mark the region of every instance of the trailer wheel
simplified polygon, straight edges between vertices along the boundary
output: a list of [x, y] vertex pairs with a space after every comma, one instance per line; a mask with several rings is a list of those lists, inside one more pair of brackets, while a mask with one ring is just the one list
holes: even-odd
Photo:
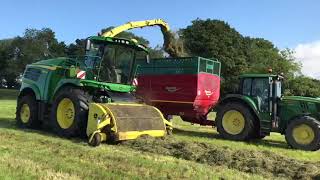
[[304, 116], [295, 119], [289, 124], [286, 130], [286, 134], [285, 137], [288, 144], [292, 147], [296, 149], [300, 149], [310, 151], [314, 151], [320, 149], [320, 122], [313, 118], [308, 116]]
[[72, 87], [66, 87], [59, 91], [53, 103], [51, 114], [51, 125], [54, 131], [59, 135], [66, 137], [71, 137], [78, 136], [85, 137], [86, 128], [87, 124], [88, 112], [88, 104], [91, 98], [86, 92], [80, 89]]
[[38, 108], [37, 103], [34, 96], [30, 95], [26, 95], [18, 99], [17, 105], [16, 118], [17, 125], [22, 128], [34, 128], [38, 126], [39, 124], [37, 113], [38, 113]]
[[247, 107], [240, 103], [234, 102], [230, 102], [232, 103], [228, 103], [222, 107], [220, 109], [217, 113], [216, 123], [219, 134], [223, 137], [227, 139], [234, 140], [245, 140], [250, 139], [252, 134], [254, 130], [254, 118], [251, 113], [249, 109]]

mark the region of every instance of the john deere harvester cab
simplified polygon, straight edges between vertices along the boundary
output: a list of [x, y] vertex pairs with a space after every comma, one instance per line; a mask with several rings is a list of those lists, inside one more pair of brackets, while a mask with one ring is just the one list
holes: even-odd
[[86, 134], [89, 138], [89, 143], [93, 145], [97, 145], [102, 141], [108, 140], [119, 141], [123, 140], [134, 139], [142, 135], [148, 135], [156, 137], [163, 137], [166, 133], [166, 126], [170, 127], [170, 123], [166, 121], [160, 111], [152, 106], [142, 104], [134, 95], [135, 88], [132, 84], [136, 71], [133, 67], [136, 58], [148, 60], [147, 49], [143, 46], [138, 44], [134, 41], [125, 39], [99, 36], [93, 36], [88, 38], [86, 46], [86, 56], [74, 58], [58, 58], [40, 61], [27, 66], [22, 79], [22, 85], [19, 96], [16, 117], [18, 124], [22, 127], [33, 127], [44, 125], [48, 127], [60, 135], [68, 137]]
[[136, 43], [136, 42], [124, 39], [105, 37], [99, 36], [89, 37], [86, 44], [86, 49], [87, 55], [84, 60], [84, 66], [87, 71], [87, 77], [86, 79], [118, 84], [131, 85], [134, 77], [136, 73], [136, 69], [134, 69], [135, 60], [138, 58], [147, 61], [149, 57], [147, 48], [142, 45]]
[[234, 140], [245, 140], [257, 138], [262, 138], [270, 134], [270, 132], [277, 132], [284, 134], [289, 145], [297, 149], [310, 150], [318, 150], [320, 147], [320, 101], [314, 98], [293, 96], [282, 96], [282, 85], [283, 77], [279, 75], [263, 74], [247, 74], [241, 76], [240, 79], [239, 92], [236, 94], [229, 94], [220, 101], [216, 120], [217, 130], [223, 137]]

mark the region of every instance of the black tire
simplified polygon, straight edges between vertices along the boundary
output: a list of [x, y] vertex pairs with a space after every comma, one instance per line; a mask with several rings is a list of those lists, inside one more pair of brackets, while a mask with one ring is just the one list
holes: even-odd
[[115, 144], [118, 142], [116, 141], [117, 137], [115, 133], [114, 133], [110, 124], [106, 126], [105, 126], [102, 131], [103, 132], [106, 134], [106, 142], [109, 144]]
[[260, 132], [260, 125], [258, 120], [256, 121], [254, 121], [254, 130], [252, 136], [251, 135], [250, 139], [257, 140], [262, 139], [266, 137], [265, 135], [261, 135]]
[[[16, 115], [16, 121], [18, 126], [22, 128], [35, 128], [39, 127], [40, 124], [38, 118], [38, 106], [36, 100], [34, 96], [30, 94], [28, 94], [26, 95], [18, 98], [17, 104]], [[26, 106], [29, 110], [28, 109], [29, 114], [28, 116], [24, 115], [22, 111], [26, 112], [26, 108], [23, 106]]]
[[[222, 137], [227, 139], [241, 141], [250, 139], [254, 133], [254, 123], [255, 119], [250, 110], [244, 105], [240, 103], [236, 102], [230, 102], [219, 108], [219, 109], [217, 113], [216, 122], [217, 130]], [[223, 125], [223, 118], [226, 113], [231, 111], [235, 111], [239, 112], [243, 116], [244, 122], [244, 124], [242, 128], [239, 129], [242, 131], [235, 133], [230, 133]], [[236, 118], [232, 121], [237, 120]]]
[[[89, 102], [91, 102], [92, 98], [89, 94], [85, 92], [85, 91], [75, 87], [65, 87], [59, 91], [55, 97], [52, 107], [52, 109], [50, 117], [50, 123], [52, 128], [54, 132], [61, 136], [66, 137], [74, 137], [78, 136], [82, 137], [86, 137], [86, 130], [88, 115], [89, 106]], [[72, 102], [74, 109], [73, 120], [71, 125], [67, 127], [62, 128], [60, 124], [59, 124], [57, 115], [59, 103], [64, 99], [68, 99]]]
[[262, 139], [266, 137], [265, 135], [254, 134], [251, 138], [252, 139], [256, 139], [257, 140]]
[[101, 140], [102, 138], [100, 133], [95, 133], [93, 136], [91, 141], [88, 141], [88, 144], [91, 146], [95, 147], [100, 145], [101, 144]]
[[[304, 150], [309, 151], [315, 151], [320, 149], [320, 122], [313, 118], [313, 117], [308, 116], [304, 116], [295, 119], [291, 121], [287, 127], [285, 137], [287, 142], [292, 148]], [[304, 125], [304, 127], [308, 127], [313, 131], [313, 139], [310, 139], [310, 142], [298, 142], [302, 140], [301, 139], [299, 140], [295, 139], [294, 130], [301, 125]], [[309, 137], [305, 137], [307, 138], [312, 137], [309, 133], [310, 132], [306, 132]]]

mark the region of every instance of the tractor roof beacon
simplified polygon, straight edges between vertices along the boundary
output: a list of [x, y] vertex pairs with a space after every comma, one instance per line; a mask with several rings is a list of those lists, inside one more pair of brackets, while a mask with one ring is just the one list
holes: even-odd
[[89, 144], [96, 146], [103, 141], [119, 141], [123, 140], [134, 139], [142, 135], [149, 135], [155, 137], [161, 137], [165, 135], [167, 130], [172, 130], [171, 123], [165, 120], [163, 116], [159, 110], [152, 106], [141, 104], [141, 100], [137, 99], [134, 95], [135, 87], [132, 83], [136, 73], [134, 66], [136, 59], [149, 59], [147, 48], [133, 40], [103, 36], [92, 36], [87, 39], [86, 47], [86, 55], [82, 57], [70, 58], [63, 57], [40, 61], [32, 64], [27, 65], [22, 80], [22, 84], [18, 100], [16, 119], [19, 126], [29, 128], [38, 127], [42, 125], [48, 127], [58, 134], [67, 137], [88, 135], [89, 140]]

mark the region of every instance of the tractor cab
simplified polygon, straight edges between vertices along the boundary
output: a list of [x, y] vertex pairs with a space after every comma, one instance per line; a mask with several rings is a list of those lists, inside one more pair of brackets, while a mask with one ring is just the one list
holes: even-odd
[[258, 108], [261, 112], [272, 112], [272, 105], [276, 103], [277, 99], [281, 98], [282, 92], [281, 87], [282, 89], [282, 81], [283, 77], [279, 75], [263, 74], [245, 74], [240, 76], [241, 81], [240, 82], [240, 94], [247, 96], [249, 96], [256, 101]]
[[145, 46], [138, 44], [134, 41], [120, 38], [116, 38], [96, 36], [92, 36], [87, 39], [86, 46], [86, 54], [85, 58], [84, 63], [87, 73], [87, 78], [85, 79], [96, 80], [103, 82], [130, 85], [137, 71], [134, 68], [136, 58], [149, 60], [148, 51]]
[[277, 121], [277, 117], [279, 106], [278, 106], [282, 96], [282, 83], [283, 77], [279, 75], [265, 74], [245, 74], [240, 76], [240, 94], [250, 97], [254, 101], [261, 116], [265, 119], [272, 122], [273, 129], [278, 126]]

